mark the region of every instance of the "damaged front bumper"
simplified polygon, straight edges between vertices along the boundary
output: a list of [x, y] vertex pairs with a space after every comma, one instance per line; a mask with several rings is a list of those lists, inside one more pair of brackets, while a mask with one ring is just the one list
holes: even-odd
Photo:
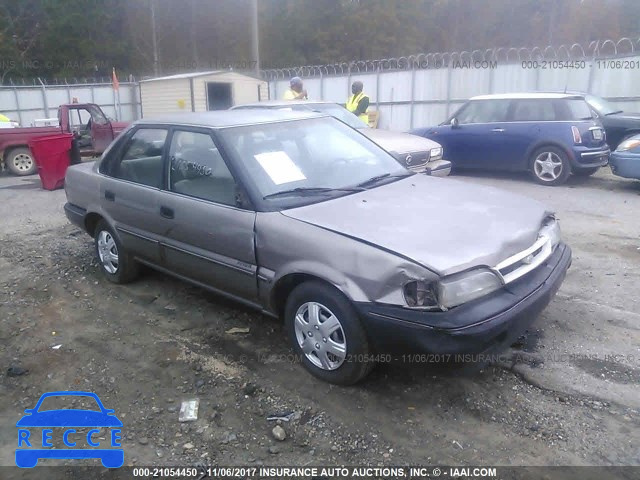
[[455, 354], [468, 353], [475, 354], [508, 347], [523, 333], [549, 303], [562, 283], [571, 262], [571, 248], [561, 242], [546, 261], [521, 278], [486, 296], [444, 312], [429, 312], [367, 302], [355, 303], [370, 341], [375, 351], [381, 353], [422, 353]]

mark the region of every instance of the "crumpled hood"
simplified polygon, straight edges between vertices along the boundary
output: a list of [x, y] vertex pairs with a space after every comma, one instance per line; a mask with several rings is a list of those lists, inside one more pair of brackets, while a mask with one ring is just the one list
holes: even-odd
[[450, 179], [415, 175], [404, 179], [366, 191], [311, 205], [283, 211], [286, 216], [364, 241], [411, 259], [442, 275], [452, 273], [480, 265], [494, 266], [503, 260], [533, 244], [543, 221], [551, 212], [537, 201], [491, 187], [473, 185]]
[[384, 149], [388, 151], [400, 154], [419, 151], [427, 151], [433, 148], [441, 147], [438, 143], [429, 139], [408, 133], [396, 132], [386, 130], [369, 128], [365, 128], [358, 130]]

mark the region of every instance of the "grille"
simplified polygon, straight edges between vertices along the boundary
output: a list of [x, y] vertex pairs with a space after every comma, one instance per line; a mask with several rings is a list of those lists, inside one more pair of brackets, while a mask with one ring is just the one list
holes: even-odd
[[425, 152], [412, 152], [408, 154], [403, 154], [399, 155], [399, 158], [405, 167], [411, 169], [422, 166], [429, 162], [430, 158], [430, 151]]
[[541, 236], [532, 246], [510, 257], [497, 265], [495, 269], [501, 276], [504, 283], [507, 284], [521, 277], [536, 268], [548, 258], [553, 251], [551, 241], [547, 236]]

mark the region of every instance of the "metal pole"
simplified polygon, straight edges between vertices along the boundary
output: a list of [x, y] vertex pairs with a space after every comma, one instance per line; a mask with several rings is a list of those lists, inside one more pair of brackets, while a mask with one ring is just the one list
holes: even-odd
[[112, 88], [113, 98], [113, 103], [116, 120], [120, 120], [118, 118], [118, 110], [116, 90]]
[[45, 84], [43, 82], [40, 77], [38, 77], [38, 81], [39, 81], [42, 87], [41, 89], [42, 91], [43, 102], [45, 113], [45, 118], [49, 118], [49, 109], [47, 99]]
[[376, 106], [378, 113], [378, 117], [380, 114], [380, 71], [381, 67], [379, 63], [378, 68], [376, 74]]
[[412, 68], [411, 77], [411, 92], [410, 115], [410, 129], [413, 129], [414, 123], [414, 107], [415, 85], [415, 76], [416, 72], [415, 68]]
[[255, 62], [255, 73], [257, 77], [260, 77], [260, 67], [259, 44], [258, 14], [258, 5], [257, 0], [252, 0], [251, 10], [252, 12], [252, 49], [253, 59]]
[[154, 59], [153, 61], [154, 75], [157, 76], [159, 75], [159, 66], [158, 53], [156, 31], [155, 8], [155, 0], [150, 0], [151, 15], [152, 27], [152, 33], [153, 55]]
[[193, 60], [196, 70], [200, 70], [199, 57], [198, 53], [197, 38], [197, 27], [196, 29], [197, 22], [197, 18], [196, 0], [191, 0], [191, 37]]
[[447, 75], [447, 95], [446, 102], [447, 100], [446, 107], [446, 117], [448, 118], [450, 113], [451, 93], [451, 83], [452, 69], [451, 62], [448, 62]]
[[15, 98], [16, 108], [18, 114], [18, 118], [20, 126], [23, 127], [26, 125], [23, 125], [22, 116], [20, 107], [19, 98], [18, 92], [16, 87], [14, 85], [13, 89]]
[[593, 85], [594, 69], [595, 71], [594, 65], [594, 61], [592, 60], [589, 66], [588, 81], [587, 89], [587, 93], [591, 93], [591, 92]]

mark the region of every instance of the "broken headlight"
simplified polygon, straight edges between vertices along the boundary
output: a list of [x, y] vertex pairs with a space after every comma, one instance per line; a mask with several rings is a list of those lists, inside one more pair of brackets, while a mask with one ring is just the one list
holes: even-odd
[[437, 307], [438, 303], [433, 282], [427, 282], [416, 280], [408, 282], [404, 285], [403, 290], [405, 301], [408, 307], [415, 308], [420, 308]]
[[548, 217], [545, 221], [542, 228], [539, 232], [539, 237], [545, 237], [549, 239], [553, 250], [561, 241], [561, 235], [559, 223], [554, 217]]

